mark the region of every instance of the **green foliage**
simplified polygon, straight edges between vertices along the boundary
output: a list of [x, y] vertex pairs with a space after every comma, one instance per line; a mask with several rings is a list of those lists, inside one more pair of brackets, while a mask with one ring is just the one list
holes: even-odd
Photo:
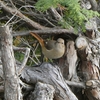
[[51, 7], [57, 7], [57, 3], [58, 4], [63, 0], [40, 0], [36, 3], [36, 7], [38, 10], [45, 11]]
[[83, 8], [81, 8], [79, 1], [80, 0], [40, 0], [36, 3], [36, 7], [38, 10], [45, 11], [51, 7], [55, 7], [55, 9], [58, 5], [59, 4], [67, 9], [64, 11], [63, 21], [59, 22], [62, 26], [66, 28], [66, 27], [68, 28], [70, 26], [74, 27], [75, 29], [79, 29], [79, 28], [83, 30], [85, 29], [85, 23], [83, 23], [87, 21], [91, 18], [97, 16], [98, 16], [100, 15], [96, 12], [91, 10], [87, 10]]
[[15, 53], [15, 57], [18, 61], [22, 62], [24, 58], [24, 54], [23, 54], [20, 52], [15, 52], [14, 55]]

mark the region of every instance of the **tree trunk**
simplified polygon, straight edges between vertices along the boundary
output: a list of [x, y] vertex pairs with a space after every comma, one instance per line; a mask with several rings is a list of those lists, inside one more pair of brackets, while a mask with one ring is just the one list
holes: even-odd
[[6, 27], [0, 27], [1, 39], [1, 55], [2, 53], [1, 57], [3, 65], [4, 79], [4, 96], [5, 100], [21, 100], [20, 97], [20, 92], [21, 94], [20, 89], [20, 88], [19, 84], [18, 79], [16, 68], [15, 60], [14, 57], [12, 42], [12, 37], [8, 26], [4, 26]]

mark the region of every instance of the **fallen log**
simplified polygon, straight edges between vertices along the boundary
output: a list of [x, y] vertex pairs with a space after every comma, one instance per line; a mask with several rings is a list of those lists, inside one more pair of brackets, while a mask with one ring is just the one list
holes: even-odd
[[77, 98], [70, 89], [67, 85], [63, 77], [59, 68], [58, 67], [58, 66], [48, 63], [44, 63], [39, 67], [29, 68], [25, 68], [22, 72], [21, 77], [24, 82], [31, 84], [37, 84], [35, 83], [40, 82], [52, 85], [54, 87], [55, 91], [55, 96], [56, 100], [78, 100]]

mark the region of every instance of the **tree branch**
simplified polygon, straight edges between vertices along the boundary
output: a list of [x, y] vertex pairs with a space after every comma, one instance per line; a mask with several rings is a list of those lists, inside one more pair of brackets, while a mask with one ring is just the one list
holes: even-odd
[[56, 20], [61, 21], [63, 19], [60, 15], [55, 9], [56, 8], [51, 7], [50, 9], [52, 13], [52, 14], [55, 18]]
[[29, 57], [30, 49], [31, 48], [25, 48], [26, 50], [25, 54], [24, 59], [18, 71], [18, 75], [21, 74], [21, 73], [25, 66]]
[[58, 34], [65, 33], [74, 34], [74, 31], [70, 29], [69, 30], [67, 29], [52, 29], [54, 28], [50, 29], [38, 30], [24, 31], [20, 32], [22, 31], [17, 32], [13, 32], [13, 36], [20, 36], [25, 35], [29, 35], [30, 33], [31, 32], [39, 34]]
[[78, 87], [82, 88], [86, 88], [85, 83], [81, 82], [74, 82], [66, 80], [65, 82], [70, 86], [74, 86], [80, 88]]
[[37, 29], [47, 29], [49, 27], [45, 27], [41, 25], [30, 19], [24, 15], [19, 11], [17, 9], [6, 6], [6, 4], [2, 1], [0, 0], [0, 7], [1, 5], [3, 9], [10, 13], [14, 15], [14, 13], [16, 17], [17, 16], [28, 23], [29, 24], [33, 27]]

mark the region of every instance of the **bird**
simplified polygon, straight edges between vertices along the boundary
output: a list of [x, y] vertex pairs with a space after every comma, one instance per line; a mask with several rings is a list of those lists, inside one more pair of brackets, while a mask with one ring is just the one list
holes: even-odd
[[60, 38], [59, 38], [56, 40], [49, 40], [45, 43], [44, 39], [41, 38], [38, 34], [31, 32], [29, 33], [38, 40], [42, 49], [42, 52], [44, 56], [50, 59], [56, 59], [60, 58], [64, 55], [65, 49], [64, 39]]

